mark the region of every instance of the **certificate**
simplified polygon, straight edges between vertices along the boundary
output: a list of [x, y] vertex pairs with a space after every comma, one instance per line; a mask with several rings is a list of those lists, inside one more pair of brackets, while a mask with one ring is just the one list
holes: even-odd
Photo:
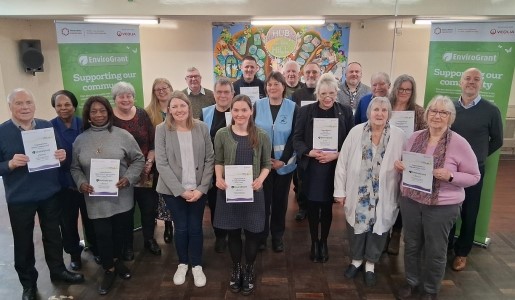
[[[21, 131], [23, 144], [25, 153], [29, 158], [29, 162], [27, 163], [28, 171], [33, 172], [54, 168], [58, 168], [60, 164], [59, 160], [55, 158], [55, 152], [57, 149], [55, 134], [53, 128], [45, 128], [39, 129], [25, 131]], [[68, 155], [72, 155], [69, 152]]]
[[301, 100], [301, 107], [307, 105], [311, 104], [316, 102], [316, 100]]
[[225, 112], [225, 116], [226, 126], [227, 126], [231, 125], [232, 121], [232, 116], [231, 112]]
[[415, 116], [415, 112], [413, 111], [392, 111], [392, 115], [390, 120], [390, 124], [391, 124], [402, 129], [405, 133], [406, 137], [408, 138], [413, 134], [414, 130]]
[[226, 194], [226, 203], [234, 203], [253, 202], [253, 190], [252, 186], [253, 180], [253, 174], [252, 165], [225, 165], [225, 181], [227, 185]]
[[433, 162], [433, 156], [419, 153], [409, 152], [404, 151], [402, 155], [402, 160], [404, 164], [405, 168], [403, 172], [402, 186], [430, 194], [432, 193], [433, 175], [433, 171], [434, 167]]
[[253, 87], [240, 87], [240, 94], [243, 94], [248, 96], [253, 104], [260, 98], [259, 93], [259, 87], [255, 86]]
[[93, 188], [94, 192], [89, 194], [91, 196], [99, 196], [118, 197], [118, 189], [115, 184], [120, 180], [120, 176], [119, 172], [120, 168], [120, 160], [116, 159], [97, 159], [91, 158], [90, 177], [90, 184]]
[[313, 149], [317, 150], [321, 150], [329, 152], [338, 152], [338, 118], [314, 118], [313, 129]]

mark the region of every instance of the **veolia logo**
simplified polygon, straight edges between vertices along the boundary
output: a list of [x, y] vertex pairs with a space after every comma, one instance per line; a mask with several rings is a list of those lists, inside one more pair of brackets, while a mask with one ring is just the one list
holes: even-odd
[[92, 54], [83, 54], [79, 55], [78, 60], [79, 65], [84, 66], [106, 66], [123, 65], [127, 65], [129, 62], [129, 55], [125, 53], [96, 53]]
[[498, 52], [482, 52], [460, 51], [453, 51], [451, 52], [445, 52], [442, 56], [442, 60], [447, 63], [470, 63], [470, 62], [482, 64], [495, 64], [498, 60]]

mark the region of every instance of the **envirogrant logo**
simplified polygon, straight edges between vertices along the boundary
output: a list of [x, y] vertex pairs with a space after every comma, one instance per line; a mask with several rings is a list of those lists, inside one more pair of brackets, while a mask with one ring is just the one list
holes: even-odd
[[92, 54], [83, 54], [79, 55], [78, 59], [79, 65], [84, 66], [106, 66], [123, 65], [127, 65], [129, 62], [129, 55], [125, 53], [96, 53]]
[[442, 60], [447, 63], [468, 63], [489, 64], [493, 64], [497, 63], [498, 59], [498, 52], [483, 52], [461, 51], [447, 51], [442, 56]]

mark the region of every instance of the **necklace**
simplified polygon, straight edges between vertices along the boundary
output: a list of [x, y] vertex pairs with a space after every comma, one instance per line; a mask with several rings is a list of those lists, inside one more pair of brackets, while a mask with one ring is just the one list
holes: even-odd
[[103, 149], [103, 144], [106, 137], [102, 137], [104, 138], [101, 138], [99, 143], [97, 143], [95, 152], [97, 155], [101, 153], [102, 153]]

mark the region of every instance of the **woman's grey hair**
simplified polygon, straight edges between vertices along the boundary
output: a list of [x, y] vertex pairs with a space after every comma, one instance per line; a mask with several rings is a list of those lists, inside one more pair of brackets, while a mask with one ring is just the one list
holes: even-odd
[[412, 86], [412, 89], [410, 97], [408, 101], [407, 108], [407, 110], [415, 110], [416, 98], [416, 83], [413, 77], [409, 75], [405, 74], [401, 74], [403, 75], [398, 76], [394, 82], [393, 87], [390, 93], [389, 97], [393, 106], [396, 106], [395, 105], [397, 101], [397, 93], [400, 88], [401, 84], [405, 82], [410, 82]]
[[372, 99], [368, 106], [366, 113], [367, 119], [371, 119], [370, 118], [371, 111], [373, 106], [376, 105], [386, 106], [388, 110], [388, 121], [390, 120], [392, 113], [392, 107], [390, 101], [387, 97], [376, 97]]
[[111, 90], [111, 94], [114, 101], [118, 95], [123, 94], [132, 94], [133, 97], [135, 97], [135, 90], [132, 84], [129, 84], [131, 83], [121, 81], [113, 85], [112, 89]]
[[318, 92], [320, 88], [323, 84], [328, 86], [329, 87], [333, 88], [337, 91], [339, 90], [338, 85], [338, 83], [336, 79], [332, 73], [325, 73], [321, 75], [317, 83], [314, 93], [318, 96]]
[[424, 119], [427, 124], [429, 124], [428, 121], [428, 114], [429, 110], [433, 108], [438, 104], [440, 104], [444, 106], [446, 111], [450, 112], [451, 113], [448, 120], [448, 126], [450, 127], [454, 122], [456, 118], [456, 112], [455, 105], [451, 99], [447, 96], [439, 95], [434, 96], [427, 105], [427, 107], [424, 113]]

